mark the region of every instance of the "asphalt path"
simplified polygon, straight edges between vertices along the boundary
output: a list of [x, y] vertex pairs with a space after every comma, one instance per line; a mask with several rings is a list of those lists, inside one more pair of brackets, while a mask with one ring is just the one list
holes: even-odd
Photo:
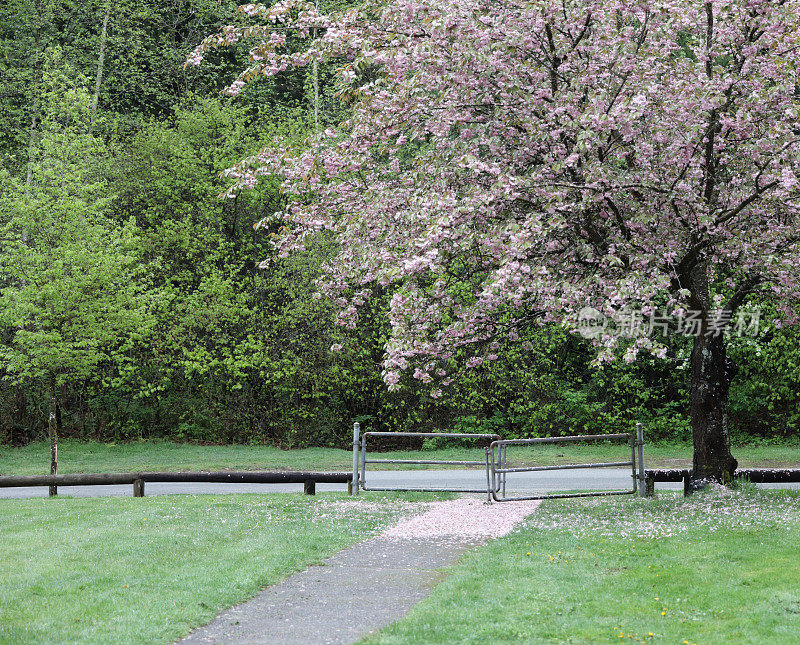
[[[592, 490], [623, 490], [632, 488], [631, 471], [627, 469], [604, 468], [508, 474], [506, 491], [508, 495], [526, 495], [561, 491]], [[368, 488], [433, 488], [486, 489], [485, 470], [412, 470], [408, 471], [367, 471], [366, 481]], [[303, 488], [302, 484], [236, 484], [214, 483], [146, 483], [145, 495], [200, 494], [223, 494], [301, 492]], [[105, 485], [101, 486], [59, 486], [59, 494], [63, 496], [84, 497], [132, 496], [132, 485]], [[23, 498], [44, 497], [48, 496], [48, 487], [0, 488], [0, 498]], [[347, 490], [345, 484], [318, 484], [315, 489], [319, 492]], [[682, 490], [683, 483], [656, 483], [656, 490]], [[798, 484], [764, 484], [758, 486], [765, 488], [800, 488]]]

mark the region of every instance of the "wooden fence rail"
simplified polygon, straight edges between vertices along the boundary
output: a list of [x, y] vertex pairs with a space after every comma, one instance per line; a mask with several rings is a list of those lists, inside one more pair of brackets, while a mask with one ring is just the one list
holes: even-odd
[[133, 485], [133, 496], [144, 497], [144, 483], [216, 483], [303, 484], [305, 494], [315, 494], [316, 483], [339, 483], [348, 484], [348, 491], [352, 482], [352, 473], [293, 471], [179, 471], [172, 472], [105, 473], [101, 474], [70, 474], [19, 476], [0, 476], [0, 488], [13, 487], [46, 486], [51, 487], [51, 495], [56, 494], [57, 486], [128, 485]]
[[[754, 483], [800, 483], [800, 469], [768, 469], [744, 468], [735, 470], [734, 479], [742, 479]], [[653, 469], [645, 471], [645, 490], [646, 496], [652, 496], [654, 492], [654, 482], [684, 482], [684, 495], [688, 494], [690, 469]]]

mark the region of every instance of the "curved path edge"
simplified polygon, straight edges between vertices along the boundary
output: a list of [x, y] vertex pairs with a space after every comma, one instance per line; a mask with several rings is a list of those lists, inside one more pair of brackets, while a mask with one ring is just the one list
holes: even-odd
[[462, 498], [445, 502], [434, 502], [428, 511], [410, 520], [405, 520], [382, 534], [339, 552], [320, 565], [311, 566], [264, 590], [251, 600], [224, 611], [208, 624], [178, 642], [186, 644], [351, 644], [405, 616], [413, 606], [428, 596], [434, 587], [444, 576], [442, 569], [453, 564], [468, 550], [511, 531], [513, 527], [535, 510], [538, 502], [507, 503], [488, 505], [477, 499]]

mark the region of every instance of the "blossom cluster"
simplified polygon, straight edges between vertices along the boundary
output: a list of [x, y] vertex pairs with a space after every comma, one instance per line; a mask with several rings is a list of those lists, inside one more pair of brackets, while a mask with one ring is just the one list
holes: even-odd
[[[271, 7], [249, 4], [242, 10], [259, 24], [225, 29], [201, 42], [188, 61], [195, 64], [207, 50], [247, 39], [253, 43], [249, 63], [228, 90], [233, 94], [258, 76], [271, 76], [321, 60], [335, 64], [351, 116], [339, 125], [315, 132], [301, 148], [272, 145], [229, 170], [230, 196], [268, 176], [278, 180], [288, 205], [259, 224], [282, 223], [282, 234], [273, 239], [281, 255], [304, 249], [308, 238], [325, 229], [337, 239], [338, 256], [327, 265], [322, 292], [339, 306], [341, 324], [355, 326], [364, 297], [374, 286], [392, 292], [384, 378], [396, 386], [401, 372], [409, 369], [424, 382], [469, 347], [491, 352], [489, 345], [530, 322], [561, 322], [564, 312], [577, 312], [589, 302], [607, 302], [612, 310], [709, 310], [716, 297], [727, 296], [720, 309], [735, 314], [755, 297], [773, 297], [787, 322], [800, 301], [800, 152], [796, 54], [800, 49], [800, 0], [716, 0], [702, 4], [691, 0], [531, 0], [375, 0], [333, 15], [322, 15], [310, 1], [286, 0]], [[612, 356], [619, 334], [599, 335], [601, 358]], [[284, 51], [287, 34], [311, 39], [307, 50]], [[627, 359], [654, 345], [649, 335], [638, 335]]]

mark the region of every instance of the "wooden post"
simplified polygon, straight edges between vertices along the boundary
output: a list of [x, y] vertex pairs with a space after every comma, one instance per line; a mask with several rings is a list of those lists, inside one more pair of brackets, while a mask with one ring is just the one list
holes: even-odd
[[133, 483], [133, 497], [144, 497], [144, 479], [136, 479]]
[[[50, 451], [51, 461], [50, 474], [53, 475], [57, 474], [57, 465], [58, 461], [57, 450], [57, 444], [58, 438], [57, 433], [58, 427], [56, 421], [56, 410], [57, 404], [55, 390], [55, 378], [51, 375], [50, 385], [48, 393], [49, 407], [48, 432], [50, 444]], [[57, 496], [57, 486], [49, 485], [49, 496]]]
[[309, 479], [304, 481], [304, 494], [309, 495], [315, 495], [315, 480]]
[[651, 474], [647, 474], [645, 480], [645, 490], [644, 497], [653, 497], [654, 495], [655, 476]]
[[638, 492], [640, 497], [646, 496], [645, 470], [644, 463], [643, 444], [644, 446], [643, 427], [641, 423], [637, 422], [636, 425], [636, 443], [638, 450], [637, 461], [638, 459]]

